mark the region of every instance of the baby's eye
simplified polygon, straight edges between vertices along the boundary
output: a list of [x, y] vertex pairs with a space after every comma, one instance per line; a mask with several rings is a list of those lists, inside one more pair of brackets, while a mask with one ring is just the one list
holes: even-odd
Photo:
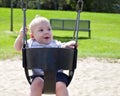
[[48, 28], [49, 32], [51, 29], [52, 28]]
[[41, 32], [43, 32], [43, 29], [38, 30]]

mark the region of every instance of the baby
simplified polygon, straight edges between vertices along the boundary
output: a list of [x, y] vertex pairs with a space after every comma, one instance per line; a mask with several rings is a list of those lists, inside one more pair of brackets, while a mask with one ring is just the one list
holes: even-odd
[[[47, 18], [39, 16], [36, 16], [31, 22], [29, 26], [30, 32], [30, 39], [27, 40], [28, 47], [31, 48], [53, 48], [51, 47], [56, 48], [75, 48], [73, 47], [77, 46], [75, 41], [71, 41], [64, 43], [61, 42], [53, 39], [52, 29], [49, 21]], [[32, 81], [31, 87], [30, 96], [42, 96], [42, 93], [44, 85], [44, 71], [41, 69], [33, 69], [33, 75], [37, 75], [38, 77], [33, 78], [33, 83]], [[56, 96], [69, 96], [67, 89], [68, 79], [68, 77], [63, 73], [61, 69], [59, 70], [58, 70], [56, 78]], [[23, 44], [23, 40], [22, 42], [23, 36], [23, 28], [21, 28], [20, 33], [16, 39], [14, 45], [14, 46], [17, 51], [21, 51]], [[29, 31], [28, 30], [28, 28], [25, 28], [25, 32]]]

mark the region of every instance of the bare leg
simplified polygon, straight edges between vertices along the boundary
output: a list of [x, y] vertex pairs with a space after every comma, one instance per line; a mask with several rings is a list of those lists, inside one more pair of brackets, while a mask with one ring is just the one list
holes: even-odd
[[42, 92], [44, 84], [44, 80], [39, 77], [36, 77], [32, 83], [31, 86], [31, 91], [30, 96], [42, 96]]
[[66, 85], [62, 82], [57, 82], [56, 85], [56, 96], [69, 96], [68, 93], [68, 91]]

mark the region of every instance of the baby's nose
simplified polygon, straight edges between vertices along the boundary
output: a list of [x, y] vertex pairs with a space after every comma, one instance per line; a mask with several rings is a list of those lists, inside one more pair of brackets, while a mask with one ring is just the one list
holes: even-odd
[[50, 31], [49, 30], [45, 30], [45, 33], [50, 33]]

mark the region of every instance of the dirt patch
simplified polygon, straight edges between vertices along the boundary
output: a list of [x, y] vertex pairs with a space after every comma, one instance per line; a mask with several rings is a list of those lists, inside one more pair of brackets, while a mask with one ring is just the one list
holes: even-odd
[[[75, 71], [75, 74], [71, 83], [68, 88], [70, 96], [120, 96], [120, 59], [101, 59], [92, 57], [90, 58], [79, 58], [77, 63], [77, 67]], [[19, 59], [21, 58], [12, 58], [14, 59], [3, 60], [5, 61], [0, 61], [0, 96], [29, 96], [29, 87], [30, 87], [25, 77], [23, 68], [22, 67], [22, 61]], [[50, 96], [48, 95], [42, 95], [45, 96]], [[52, 96], [56, 96], [54, 95], [49, 95]]]

